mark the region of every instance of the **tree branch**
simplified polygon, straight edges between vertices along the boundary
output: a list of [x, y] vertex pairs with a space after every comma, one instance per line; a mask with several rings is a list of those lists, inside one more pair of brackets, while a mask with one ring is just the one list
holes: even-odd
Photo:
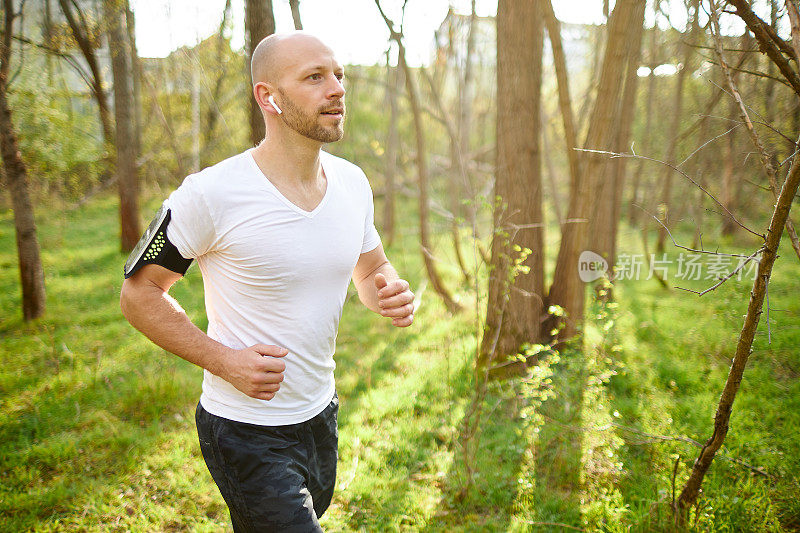
[[784, 41], [777, 36], [768, 24], [761, 20], [752, 10], [746, 0], [726, 0], [737, 9], [735, 14], [742, 19], [758, 41], [760, 50], [767, 55], [778, 68], [796, 93], [800, 96], [800, 78], [790, 65], [788, 61], [781, 52], [785, 53], [797, 62], [797, 56], [793, 48], [788, 47]]
[[594, 153], [610, 155], [613, 158], [619, 157], [628, 158], [638, 158], [659, 163], [672, 169], [680, 174], [692, 183], [713, 200], [716, 204], [720, 206], [735, 223], [743, 229], [752, 234], [764, 240], [765, 236], [756, 232], [745, 226], [723, 205], [710, 193], [702, 186], [680, 169], [673, 165], [657, 159], [635, 154], [628, 154], [601, 150], [583, 149], [576, 148], [576, 150]]
[[[723, 53], [721, 40], [719, 23], [717, 14], [712, 3], [711, 19], [713, 24], [711, 33], [715, 44], [715, 51], [729, 88], [739, 108], [740, 115], [745, 124], [752, 143], [757, 149], [762, 166], [767, 176], [769, 185], [774, 197], [778, 198], [778, 188], [776, 171], [772, 164], [770, 155], [766, 151], [751, 121], [746, 107], [736, 85]], [[800, 260], [800, 243], [791, 219], [787, 217], [785, 224], [785, 228], [795, 252]], [[709, 290], [713, 290], [716, 286], [703, 292], [703, 294]]]

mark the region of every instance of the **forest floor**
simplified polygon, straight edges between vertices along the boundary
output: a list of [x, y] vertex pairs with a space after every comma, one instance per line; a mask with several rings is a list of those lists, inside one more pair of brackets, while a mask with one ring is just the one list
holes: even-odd
[[[406, 227], [387, 254], [422, 300], [412, 329], [399, 329], [362, 307], [351, 286], [337, 342], [337, 385], [340, 398], [340, 457], [336, 494], [321, 522], [326, 531], [670, 531], [670, 502], [685, 480], [700, 448], [676, 436], [703, 442], [711, 435], [714, 414], [747, 305], [753, 275], [732, 280], [703, 297], [657, 284], [643, 264], [640, 279], [620, 280], [615, 289], [615, 305], [589, 304], [584, 357], [572, 350], [544, 359], [533, 380], [518, 379], [492, 385], [485, 400], [472, 481], [466, 490], [462, 421], [473, 391], [472, 365], [485, 296], [463, 285], [457, 290], [466, 312], [450, 317], [430, 288], [426, 288], [414, 229]], [[227, 509], [201, 458], [193, 421], [202, 371], [151, 344], [123, 320], [117, 303], [125, 257], [119, 250], [115, 198], [106, 196], [75, 210], [55, 208], [37, 214], [48, 293], [47, 317], [30, 324], [22, 323], [12, 215], [7, 210], [0, 215], [0, 531], [228, 531]], [[780, 531], [800, 529], [800, 263], [785, 241], [769, 290], [770, 314], [763, 314], [753, 352], [736, 401], [727, 439], [706, 477], [698, 507], [691, 512], [690, 523], [697, 531]], [[196, 267], [171, 291], [198, 326], [206, 327], [200, 273]], [[675, 280], [681, 251], [670, 246], [668, 284], [698, 288], [710, 286], [714, 280]], [[625, 227], [620, 232], [620, 252], [641, 253], [639, 231]], [[448, 257], [439, 263], [453, 286], [461, 278]], [[726, 251], [753, 251], [718, 238]]]

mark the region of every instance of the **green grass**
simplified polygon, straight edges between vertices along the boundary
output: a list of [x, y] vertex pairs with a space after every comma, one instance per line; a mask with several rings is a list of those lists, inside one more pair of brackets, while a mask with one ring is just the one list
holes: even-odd
[[[669, 531], [673, 464], [679, 459], [676, 487], [679, 491], [699, 450], [690, 444], [643, 435], [684, 436], [703, 442], [711, 435], [712, 420], [747, 304], [750, 281], [729, 283], [701, 298], [683, 291], [662, 289], [654, 280], [624, 281], [616, 287], [617, 308], [590, 307], [585, 358], [570, 350], [542, 368], [553, 373], [532, 391], [520, 379], [493, 385], [485, 401], [474, 487], [457, 499], [466, 478], [461, 460], [462, 421], [472, 390], [472, 361], [476, 344], [476, 297], [463, 286], [458, 294], [468, 310], [461, 316], [449, 317], [431, 289], [426, 289], [414, 228], [404, 225], [389, 256], [423, 299], [413, 329], [399, 330], [361, 306], [351, 287], [337, 342], [337, 382], [340, 398], [340, 457], [337, 492], [321, 524], [330, 531], [558, 531], [555, 522], [593, 531]], [[37, 213], [48, 290], [47, 317], [31, 324], [22, 323], [12, 217], [6, 211], [0, 217], [0, 531], [228, 531], [227, 510], [201, 459], [192, 416], [200, 392], [201, 370], [151, 344], [124, 321], [117, 307], [124, 255], [118, 252], [115, 200], [109, 196], [72, 211], [57, 207]], [[702, 531], [794, 530], [800, 528], [800, 453], [796, 432], [800, 424], [800, 298], [800, 264], [786, 245], [776, 266], [770, 290], [772, 344], [768, 344], [764, 316], [736, 403], [723, 454], [770, 472], [768, 479], [718, 455], [704, 483], [696, 528]], [[171, 291], [199, 326], [206, 327], [199, 271], [195, 268]], [[441, 268], [453, 287], [458, 276], [443, 239]], [[637, 233], [622, 230], [620, 251], [639, 252]], [[549, 393], [541, 404], [535, 393]]]

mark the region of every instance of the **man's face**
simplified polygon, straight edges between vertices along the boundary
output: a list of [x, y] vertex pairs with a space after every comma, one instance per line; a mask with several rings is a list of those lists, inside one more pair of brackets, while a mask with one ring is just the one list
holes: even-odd
[[300, 134], [313, 140], [325, 143], [335, 142], [342, 139], [345, 114], [345, 106], [343, 98], [323, 104], [311, 109], [304, 109], [299, 103], [295, 103], [284, 90], [277, 88], [280, 98], [280, 107], [283, 112], [281, 116], [286, 125]]
[[286, 62], [286, 67], [276, 88], [278, 95], [278, 103], [283, 112], [281, 117], [286, 125], [305, 137], [324, 143], [336, 142], [342, 138], [345, 115], [344, 89], [342, 82], [344, 74], [342, 66], [336, 61], [332, 51], [320, 42], [315, 40], [302, 40], [292, 44], [294, 49], [288, 57], [295, 58]]

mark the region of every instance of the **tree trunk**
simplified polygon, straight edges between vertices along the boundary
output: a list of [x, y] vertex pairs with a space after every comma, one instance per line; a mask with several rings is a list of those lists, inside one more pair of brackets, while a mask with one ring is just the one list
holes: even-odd
[[252, 82], [249, 75], [251, 58], [255, 48], [263, 38], [275, 33], [275, 24], [273, 12], [272, 0], [246, 0], [245, 9], [246, 51], [247, 49], [246, 65], [247, 79], [251, 81], [247, 85], [247, 91], [249, 106], [250, 140], [252, 145], [256, 145], [265, 137], [265, 129], [264, 120], [261, 111], [252, 94]]
[[[691, 70], [690, 66], [694, 50], [692, 41], [695, 34], [695, 29], [698, 25], [698, 19], [699, 13], [695, 10], [689, 33], [689, 43], [681, 42], [680, 47], [683, 51], [683, 68], [677, 73], [674, 99], [670, 109], [671, 114], [669, 131], [672, 136], [668, 144], [664, 161], [670, 164], [676, 164], [676, 159], [679, 137], [678, 133], [683, 113], [683, 101], [686, 76]], [[670, 209], [672, 190], [673, 169], [665, 165], [662, 172], [661, 179], [662, 186], [661, 195], [662, 221], [664, 226], [668, 226], [670, 217]], [[667, 232], [663, 226], [660, 226], [655, 250], [659, 253], [664, 253]]]
[[761, 258], [758, 265], [758, 271], [750, 294], [750, 298], [742, 329], [738, 338], [736, 350], [716, 411], [712, 436], [707, 440], [694, 463], [692, 471], [676, 503], [679, 512], [683, 515], [696, 502], [704, 477], [727, 434], [734, 401], [740, 385], [751, 352], [754, 338], [758, 325], [773, 266], [776, 259], [779, 244], [790, 210], [793, 198], [800, 184], [800, 157], [795, 156], [791, 167], [780, 193], [768, 228]]
[[[114, 143], [114, 132], [110, 108], [104, 88], [104, 82], [101, 69], [98, 64], [93, 44], [87, 35], [88, 29], [79, 25], [73, 11], [73, 4], [68, 0], [58, 0], [73, 35], [92, 74], [92, 90], [98, 105], [99, 114], [104, 141], [107, 147], [111, 147]], [[79, 12], [80, 18], [86, 20]]]
[[[544, 289], [543, 271], [544, 235], [542, 204], [540, 133], [543, 30], [541, 0], [499, 0], [497, 18], [497, 148], [494, 225], [486, 318], [476, 370], [481, 373], [490, 367], [490, 376], [503, 377], [524, 371], [526, 363], [509, 363], [509, 358], [519, 353], [524, 343], [539, 343]], [[520, 255], [519, 249], [528, 249], [530, 254], [522, 264], [528, 271], [517, 271]]]
[[[54, 36], [52, 11], [51, 4], [51, 0], [44, 0], [43, 25], [43, 40], [46, 45], [51, 45]], [[48, 84], [53, 85], [54, 83], [54, 58], [52, 54], [46, 54], [46, 65]]]
[[[788, 173], [779, 193], [765, 237], [756, 277], [754, 281], [747, 310], [727, 379], [720, 398], [715, 416], [712, 436], [707, 440], [694, 463], [691, 473], [676, 503], [676, 511], [681, 519], [685, 518], [687, 512], [696, 502], [704, 478], [717, 452], [723, 444], [728, 430], [734, 401], [743, 378], [743, 374], [750, 356], [764, 301], [768, 291], [768, 285], [785, 224], [788, 219], [792, 203], [800, 185], [800, 158], [795, 155]], [[793, 40], [792, 45], [795, 53], [800, 55], [800, 15], [795, 5], [787, 1]], [[711, 7], [712, 22], [718, 35], [719, 27], [716, 15], [716, 7], [712, 0]], [[738, 14], [741, 18], [744, 6], [737, 1]], [[784, 74], [787, 79], [794, 74], [789, 72]], [[790, 67], [784, 64], [781, 72]], [[800, 95], [800, 86], [796, 91], [796, 96]], [[760, 45], [765, 43], [759, 38]]]
[[386, 141], [385, 162], [385, 189], [384, 202], [383, 225], [382, 231], [387, 247], [393, 243], [395, 236], [395, 196], [397, 176], [397, 158], [399, 145], [398, 132], [398, 95], [404, 82], [401, 66], [391, 67], [387, 61], [387, 75], [386, 96], [389, 108], [389, 122]]
[[[462, 158], [466, 156], [470, 151], [470, 143], [472, 122], [471, 121], [473, 110], [472, 103], [473, 99], [474, 73], [473, 61], [475, 51], [476, 27], [477, 16], [476, 9], [476, 0], [472, 0], [471, 13], [467, 38], [466, 55], [463, 70], [463, 77], [459, 86], [459, 125], [458, 129], [460, 153]], [[468, 179], [467, 175], [464, 179]]]
[[[472, 0], [470, 19], [468, 31], [464, 72], [459, 91], [459, 124], [458, 128], [459, 144], [459, 164], [462, 195], [459, 199], [459, 209], [453, 214], [465, 214], [471, 229], [473, 240], [479, 240], [477, 217], [477, 203], [473, 177], [467, 166], [467, 157], [471, 152], [474, 108], [475, 74], [475, 66], [480, 63], [475, 58], [477, 52], [475, 44], [477, 31], [477, 23], [476, 0]], [[470, 205], [464, 207], [460, 200], [465, 197], [471, 201]]]
[[[727, 133], [725, 140], [725, 150], [723, 158], [722, 173], [722, 187], [720, 197], [721, 203], [730, 211], [735, 210], [734, 199], [734, 186], [736, 159], [736, 130], [732, 130]], [[722, 235], [732, 235], [738, 226], [730, 217], [724, 217], [722, 221]], [[728, 106], [728, 117], [734, 120], [738, 120], [738, 108], [735, 101], [731, 99]]]
[[[734, 80], [733, 75], [725, 59], [721, 39], [718, 33], [714, 33], [714, 41], [716, 45], [716, 54], [725, 76], [726, 82], [732, 96], [731, 102], [738, 110], [738, 115], [745, 126], [753, 145], [758, 153], [767, 178], [769, 187], [776, 200], [779, 192], [777, 180], [777, 173], [773, 161], [773, 155], [767, 151], [750, 118], [746, 105]], [[794, 226], [790, 218], [786, 220], [786, 230], [795, 253], [800, 259], [800, 243]], [[732, 203], [738, 204], [743, 179], [738, 181], [734, 190]], [[749, 39], [743, 38], [743, 45], [750, 45]], [[732, 206], [725, 207], [732, 211]]]
[[559, 194], [555, 168], [552, 161], [551, 149], [548, 139], [548, 128], [547, 121], [542, 120], [541, 128], [542, 134], [542, 139], [543, 157], [546, 170], [547, 182], [550, 189], [550, 197], [557, 224], [563, 224], [562, 202]]
[[221, 95], [222, 85], [227, 73], [226, 63], [223, 62], [223, 56], [227, 43], [224, 37], [224, 32], [226, 28], [230, 17], [231, 5], [231, 0], [226, 0], [220, 25], [217, 33], [216, 50], [216, 64], [220, 67], [212, 91], [210, 106], [209, 104], [205, 123], [207, 124], [203, 130], [203, 152], [207, 154], [211, 148], [212, 140], [214, 136], [217, 121], [221, 114], [219, 106], [219, 100]]
[[570, 183], [573, 187], [580, 173], [579, 164], [577, 136], [571, 102], [565, 56], [561, 40], [560, 23], [554, 13], [550, 0], [542, 1], [543, 14], [553, 54], [553, 59], [557, 80], [559, 107], [561, 113], [570, 174]]
[[420, 245], [426, 272], [434, 290], [441, 298], [449, 312], [456, 313], [462, 311], [462, 306], [453, 299], [443, 282], [434, 263], [433, 250], [430, 240], [429, 218], [429, 182], [427, 162], [427, 147], [425, 139], [425, 132], [422, 122], [422, 112], [413, 73], [407, 63], [405, 56], [405, 48], [402, 41], [402, 36], [394, 30], [394, 25], [391, 20], [387, 18], [380, 4], [380, 0], [374, 0], [390, 32], [390, 38], [398, 44], [398, 67], [403, 69], [406, 89], [412, 112], [416, 139], [416, 160], [418, 172], [419, 204], [419, 217]]
[[114, 110], [116, 129], [115, 143], [117, 160], [116, 166], [120, 205], [121, 248], [123, 252], [130, 252], [138, 241], [142, 233], [139, 220], [137, 158], [135, 138], [135, 124], [133, 115], [134, 101], [132, 82], [132, 72], [127, 34], [124, 30], [125, 6], [122, 0], [105, 0], [104, 4], [114, 84]]
[[[620, 216], [621, 198], [627, 158], [617, 158], [612, 160], [605, 166], [600, 187], [595, 193], [590, 239], [592, 250], [607, 259], [609, 272], [613, 272], [616, 252], [616, 235]], [[628, 44], [627, 71], [618, 110], [615, 114], [617, 118], [612, 151], [623, 152], [629, 150], [629, 141], [636, 104], [636, 95], [638, 83], [637, 71], [641, 54], [641, 40], [643, 25], [634, 24], [629, 27]]]
[[289, 3], [292, 15], [295, 30], [303, 30], [303, 27], [299, 10], [299, 4], [300, 0], [289, 0]]
[[[642, 153], [646, 155], [651, 153], [652, 147], [652, 134], [651, 132], [654, 107], [654, 99], [656, 91], [656, 78], [654, 71], [658, 64], [658, 55], [657, 38], [659, 30], [657, 26], [649, 30], [651, 35], [649, 54], [649, 65], [650, 71], [648, 76], [646, 104], [646, 113], [644, 135], [640, 149]], [[628, 216], [629, 224], [634, 225], [638, 222], [641, 212], [639, 205], [639, 193], [641, 181], [646, 161], [640, 158], [637, 165], [633, 180]]]
[[[692, 167], [694, 171], [692, 174], [697, 176], [697, 180], [702, 188], [697, 188], [691, 211], [695, 227], [692, 245], [691, 247], [699, 250], [702, 238], [702, 230], [705, 214], [705, 202], [707, 197], [703, 190], [707, 188], [707, 174], [708, 176], [711, 160], [711, 155], [704, 151], [702, 151], [695, 155], [695, 160]], [[707, 141], [709, 125], [709, 121], [705, 120], [700, 123], [699, 129], [697, 146], [700, 146]]]
[[[571, 189], [567, 219], [562, 226], [562, 237], [552, 285], [550, 289], [548, 303], [561, 306], [567, 313], [566, 322], [559, 336], [565, 340], [575, 336], [583, 319], [585, 300], [585, 286], [578, 273], [578, 260], [587, 243], [588, 227], [592, 197], [595, 193], [597, 177], [608, 162], [608, 156], [604, 154], [584, 153], [579, 181]], [[643, 25], [644, 3], [640, 0], [618, 0], [609, 20], [607, 43], [596, 96], [585, 144], [586, 149], [607, 150], [613, 147], [614, 133], [614, 112], [617, 108], [627, 69], [627, 39], [629, 25]]]
[[200, 122], [200, 77], [196, 66], [192, 64], [191, 69], [191, 133], [192, 155], [192, 168], [191, 170], [194, 174], [200, 170], [200, 155], [201, 145]]
[[11, 52], [11, 37], [13, 33], [14, 8], [13, 0], [4, 0], [4, 32], [0, 49], [0, 150], [2, 154], [3, 170], [11, 197], [14, 214], [16, 239], [21, 282], [23, 317], [27, 321], [44, 315], [46, 302], [44, 277], [32, 203], [30, 198], [27, 169], [22, 159], [7, 97], [7, 85]]
[[135, 34], [135, 15], [130, 8], [129, 0], [125, 0], [126, 27], [129, 46], [133, 93], [133, 97], [134, 105], [133, 109], [134, 127], [134, 137], [135, 151], [137, 158], [141, 156], [142, 150], [141, 146], [142, 132], [142, 115], [141, 82], [142, 70], [141, 63], [136, 45]]
[[452, 297], [443, 282], [434, 263], [432, 252], [433, 248], [430, 239], [429, 220], [429, 200], [428, 195], [429, 185], [424, 128], [422, 124], [422, 114], [412, 73], [405, 60], [405, 47], [399, 43], [399, 62], [403, 68], [406, 87], [412, 111], [416, 136], [417, 160], [419, 187], [420, 244], [424, 262], [428, 276], [432, 283], [434, 290], [439, 294], [448, 310], [452, 313], [461, 312], [461, 306]]

